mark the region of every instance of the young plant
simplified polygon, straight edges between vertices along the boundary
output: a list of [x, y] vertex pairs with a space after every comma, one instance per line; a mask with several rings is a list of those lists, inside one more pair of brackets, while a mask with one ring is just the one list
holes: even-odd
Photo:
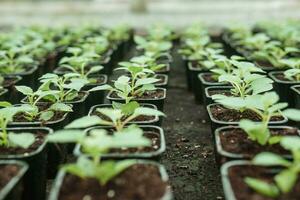
[[29, 147], [34, 143], [35, 139], [34, 135], [30, 133], [24, 132], [20, 133], [8, 132], [7, 129], [8, 124], [13, 121], [13, 117], [17, 114], [27, 109], [27, 108], [22, 106], [18, 107], [16, 107], [12, 106], [9, 102], [0, 102], [0, 107], [5, 107], [0, 109], [0, 128], [1, 126], [0, 135], [0, 146], [7, 148], [16, 147], [25, 148], [25, 149]]
[[284, 73], [284, 77], [289, 80], [292, 81], [300, 81], [300, 59], [295, 58], [291, 58], [289, 59], [282, 59], [281, 62], [282, 63], [290, 69], [285, 70]]
[[0, 73], [3, 74], [17, 73], [25, 71], [25, 67], [29, 66], [35, 63], [35, 62], [31, 57], [27, 55], [22, 53], [23, 50], [21, 48], [15, 47], [8, 50], [4, 50], [0, 51]]
[[[40, 88], [41, 90], [46, 91], [52, 91], [51, 87], [58, 91], [57, 96], [59, 102], [68, 102], [73, 100], [78, 97], [79, 92], [83, 86], [89, 83], [87, 80], [83, 79], [80, 78], [77, 73], [69, 73], [62, 75], [64, 76], [59, 76], [55, 74], [48, 73], [39, 78], [39, 79], [42, 84]], [[52, 102], [56, 102], [56, 99], [50, 98], [49, 97], [51, 96], [45, 96], [43, 99], [48, 98], [46, 99]]]
[[292, 109], [288, 109], [281, 111], [289, 105], [286, 103], [278, 103], [280, 97], [274, 92], [266, 92], [268, 93], [244, 97], [246, 98], [236, 97], [224, 97], [216, 101], [220, 103], [226, 107], [244, 112], [246, 110], [250, 110], [257, 114], [261, 118], [260, 122], [252, 122], [254, 121], [244, 119], [240, 121], [239, 125], [248, 135], [250, 139], [257, 142], [262, 145], [266, 145], [267, 143], [272, 144], [277, 143], [279, 137], [271, 137], [270, 132], [268, 128], [268, 125], [272, 117], [279, 116], [285, 116], [293, 120], [297, 118], [297, 110]]
[[62, 169], [69, 173], [79, 177], [83, 179], [89, 178], [93, 178], [97, 179], [102, 186], [106, 185], [107, 183], [123, 171], [137, 162], [134, 160], [112, 161], [114, 160], [103, 161], [101, 160], [102, 154], [109, 152], [110, 149], [117, 148], [122, 148], [143, 147], [150, 146], [151, 142], [143, 136], [143, 131], [139, 128], [133, 125], [129, 127], [111, 135], [104, 130], [100, 129], [93, 130], [89, 134], [85, 134], [85, 132], [73, 130], [65, 130], [59, 131], [53, 134], [48, 136], [48, 141], [56, 143], [76, 143], [81, 145], [84, 154], [78, 158], [76, 163], [62, 165]]
[[257, 192], [265, 196], [270, 197], [275, 199], [281, 195], [291, 192], [293, 188], [298, 180], [300, 171], [300, 141], [299, 137], [295, 136], [286, 136], [281, 138], [280, 143], [283, 148], [291, 152], [293, 157], [292, 161], [286, 159], [279, 155], [272, 153], [268, 152], [264, 152], [256, 155], [252, 161], [253, 164], [256, 165], [268, 167], [277, 167], [280, 171], [274, 176], [274, 180], [271, 182], [255, 178], [250, 177], [246, 177], [244, 180], [248, 186]]
[[237, 68], [233, 69], [232, 73], [230, 74], [226, 73], [219, 76], [218, 81], [221, 82], [230, 83], [233, 88], [230, 90], [232, 95], [235, 96], [244, 98], [246, 96], [259, 94], [270, 90], [273, 88], [273, 80], [259, 73], [264, 73], [264, 71], [259, 68], [258, 68], [253, 64], [249, 62], [242, 62], [232, 61]]
[[107, 90], [109, 90], [116, 93], [118, 97], [124, 99], [126, 103], [130, 102], [133, 99], [141, 97], [146, 93], [144, 92], [152, 91], [156, 89], [153, 83], [155, 83], [159, 81], [159, 79], [153, 78], [141, 77], [143, 78], [131, 77], [131, 78], [127, 76], [123, 75], [122, 74], [114, 83], [114, 87], [107, 85], [98, 86], [88, 91]]
[[163, 113], [155, 109], [144, 107], [140, 107], [138, 103], [134, 101], [133, 101], [126, 104], [115, 103], [113, 104], [113, 108], [97, 108], [99, 109], [95, 110], [103, 116], [86, 116], [79, 119], [73, 121], [73, 122], [66, 126], [66, 128], [85, 128], [91, 126], [100, 125], [111, 126], [115, 128], [115, 130], [119, 131], [123, 130], [126, 125], [135, 119], [140, 116], [165, 116]]

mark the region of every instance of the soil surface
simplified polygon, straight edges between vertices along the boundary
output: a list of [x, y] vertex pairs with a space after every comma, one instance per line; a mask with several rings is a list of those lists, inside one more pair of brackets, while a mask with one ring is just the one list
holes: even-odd
[[167, 90], [167, 97], [164, 108], [164, 111], [167, 117], [163, 122], [163, 127], [166, 139], [167, 149], [160, 162], [166, 166], [170, 179], [170, 183], [174, 193], [175, 200], [216, 200], [224, 199], [221, 184], [219, 170], [215, 162], [212, 139], [212, 135], [210, 130], [210, 126], [207, 120], [206, 111], [204, 107], [195, 103], [194, 97], [193, 93], [188, 91], [186, 77], [184, 74], [184, 66], [178, 54], [173, 55], [174, 63], [171, 64], [172, 68], [169, 77], [169, 86]]
[[[136, 100], [143, 99], [150, 100], [155, 99], [159, 99], [164, 97], [164, 91], [162, 90], [158, 90], [158, 89], [153, 91], [149, 91], [143, 92], [145, 93], [141, 96], [133, 99], [138, 99]], [[110, 97], [115, 98], [119, 98], [116, 92], [113, 92], [110, 96]]]
[[19, 166], [11, 164], [12, 165], [2, 165], [4, 164], [0, 165], [0, 190], [6, 186], [12, 178], [16, 176], [18, 173], [20, 168], [19, 167]]
[[[245, 184], [244, 179], [246, 177], [248, 177], [257, 178], [270, 183], [274, 183], [273, 180], [275, 174], [270, 172], [271, 171], [266, 168], [255, 166], [251, 166], [247, 165], [245, 166], [235, 166], [230, 168], [229, 171], [229, 179], [231, 183], [233, 188], [237, 188], [238, 189], [234, 191], [235, 197], [236, 195], [237, 200], [271, 200], [274, 198], [263, 197], [265, 196], [260, 195], [251, 189]], [[276, 200], [296, 200], [300, 199], [300, 181], [298, 180], [296, 184], [293, 188], [292, 191], [284, 195], [279, 196], [281, 197], [276, 198]]]
[[[246, 158], [252, 158], [257, 154], [261, 152], [271, 152], [283, 155], [288, 155], [289, 153], [290, 152], [284, 149], [278, 144], [271, 145], [267, 145], [263, 146], [249, 139], [247, 134], [241, 129], [226, 129], [220, 133], [221, 144], [223, 149], [228, 152], [237, 154], [241, 154]], [[270, 130], [272, 136], [294, 136], [298, 135], [297, 129], [291, 128], [293, 129], [271, 129], [271, 132]]]
[[167, 184], [161, 179], [159, 171], [156, 166], [148, 165], [144, 165], [138, 164], [130, 167], [124, 171], [117, 177], [107, 183], [106, 186], [101, 186], [96, 179], [81, 179], [75, 176], [71, 175], [67, 175], [64, 180], [60, 193], [60, 197], [59, 200], [84, 200], [87, 193], [91, 198], [87, 199], [98, 200], [141, 200], [139, 199], [148, 200], [159, 200], [164, 195], [167, 188]]

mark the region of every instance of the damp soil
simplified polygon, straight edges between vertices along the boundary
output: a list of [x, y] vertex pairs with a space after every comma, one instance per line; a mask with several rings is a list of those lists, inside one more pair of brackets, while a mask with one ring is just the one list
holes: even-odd
[[[13, 119], [13, 122], [40, 122], [39, 118], [40, 116], [41, 115], [36, 116], [32, 121], [30, 121], [27, 119], [25, 117], [24, 113], [19, 113], [15, 115]], [[65, 112], [55, 111], [54, 110], [54, 115], [50, 120], [46, 121], [41, 121], [41, 123], [44, 123], [51, 122], [59, 120], [63, 118], [65, 114]], [[38, 105], [39, 111], [43, 111], [47, 109], [48, 109], [51, 104], [52, 103], [42, 103]]]
[[16, 176], [17, 176], [18, 173], [20, 169], [20, 166], [12, 164], [1, 164], [0, 167], [0, 192], [10, 181], [10, 180]]
[[[162, 90], [156, 90], [152, 91], [147, 91], [141, 96], [134, 99], [140, 100], [138, 99], [145, 99], [150, 100], [155, 99], [159, 99], [164, 97], [164, 91]], [[110, 97], [115, 98], [119, 98], [116, 92], [112, 92], [114, 93], [111, 93]]]
[[264, 61], [256, 61], [256, 63], [258, 66], [259, 67], [265, 69], [270, 69], [270, 70], [275, 68], [270, 62]]
[[35, 138], [35, 141], [30, 147], [26, 149], [19, 147], [11, 147], [7, 148], [7, 147], [0, 146], [0, 154], [3, 155], [19, 155], [33, 152], [37, 150], [44, 142], [45, 141], [46, 133], [41, 131], [29, 131], [29, 132], [34, 134]]
[[[288, 151], [283, 148], [278, 144], [270, 145], [261, 145], [256, 142], [249, 139], [247, 134], [241, 129], [237, 128], [233, 128], [231, 129], [227, 129], [220, 132], [220, 135], [219, 133], [222, 149], [223, 149], [227, 152], [237, 154], [242, 154], [246, 159], [252, 158], [257, 154], [261, 152], [272, 152], [278, 154], [284, 155], [288, 155], [289, 153]], [[293, 128], [289, 129], [285, 129], [278, 128], [274, 129], [270, 129], [270, 132], [272, 136], [297, 136], [298, 134], [297, 129]]]
[[201, 75], [206, 82], [213, 83], [219, 83], [217, 79], [214, 77], [212, 73], [208, 73], [210, 74], [203, 74]]
[[159, 170], [156, 166], [150, 165], [141, 164], [137, 164], [130, 167], [121, 173], [116, 177], [107, 183], [106, 186], [101, 186], [97, 180], [90, 178], [86, 179], [82, 179], [73, 175], [67, 174], [64, 179], [59, 195], [59, 200], [83, 200], [86, 195], [90, 196], [89, 200], [160, 200], [163, 196], [167, 190], [168, 184], [162, 180]]
[[[243, 112], [241, 112], [237, 110], [226, 108], [224, 106], [217, 104], [212, 106], [211, 106], [210, 110], [214, 119], [221, 121], [228, 122], [237, 122], [241, 120], [242, 119], [248, 119], [254, 121], [260, 121], [261, 119], [261, 117], [254, 112], [250, 110], [246, 110]], [[280, 121], [284, 120], [284, 118], [280, 116], [274, 116], [276, 117], [272, 117], [270, 121]]]
[[230, 89], [216, 89], [214, 90], [208, 90], [208, 94], [210, 98], [211, 96], [215, 95], [222, 95], [229, 96], [233, 96], [230, 91]]
[[[230, 168], [229, 169], [229, 178], [230, 182], [237, 200], [274, 200], [273, 198], [269, 198], [261, 195], [257, 193], [246, 185], [243, 178], [248, 177], [256, 178], [270, 183], [274, 183], [274, 177], [275, 173], [270, 171], [270, 169], [262, 167], [250, 165], [241, 165], [239, 166], [234, 166]], [[298, 178], [298, 180], [291, 192], [288, 193], [280, 196], [275, 200], [299, 200], [300, 198], [300, 181]]]

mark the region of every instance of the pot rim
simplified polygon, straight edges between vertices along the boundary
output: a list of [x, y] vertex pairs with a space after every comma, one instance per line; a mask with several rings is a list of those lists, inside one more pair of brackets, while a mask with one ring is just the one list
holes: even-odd
[[[165, 96], [155, 99], [147, 99], [143, 98], [135, 99], [137, 98], [131, 100], [134, 101], [154, 101], [161, 100], [166, 98], [166, 90], [167, 89], [163, 88], [158, 87], [157, 89], [156, 87], [156, 91], [160, 91], [159, 90], [163, 91], [164, 95]], [[111, 94], [115, 91], [110, 91], [107, 95], [106, 97], [107, 99], [113, 101], [118, 100], [122, 100], [126, 101], [124, 99], [117, 97], [111, 97]]]
[[291, 85], [300, 84], [300, 81], [287, 81], [278, 79], [275, 75], [278, 74], [285, 72], [283, 70], [281, 71], [273, 71], [268, 73], [269, 77], [271, 77], [271, 79], [272, 79], [276, 82], [282, 84], [286, 84]]

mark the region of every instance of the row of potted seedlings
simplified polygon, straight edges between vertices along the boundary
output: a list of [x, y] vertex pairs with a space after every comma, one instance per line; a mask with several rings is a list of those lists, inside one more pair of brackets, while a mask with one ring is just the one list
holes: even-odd
[[[115, 55], [114, 62], [123, 56], [124, 49], [132, 36], [131, 29], [122, 26], [114, 29], [107, 29], [103, 27], [62, 28], [52, 29], [37, 27], [33, 27], [1, 34], [1, 91], [8, 91], [9, 96], [5, 96], [1, 99], [0, 120], [1, 129], [0, 134], [1, 186], [0, 199], [32, 199], [41, 200], [46, 198], [46, 184], [47, 178], [51, 178], [55, 175], [59, 165], [65, 161], [68, 151], [68, 146], [64, 144], [51, 143], [48, 139], [54, 130], [60, 130], [72, 120], [86, 114], [92, 105], [103, 102], [104, 93], [90, 94], [89, 90], [93, 87], [105, 84], [108, 76], [99, 73], [104, 68], [112, 68], [111, 62], [104, 63], [99, 58], [107, 57], [108, 61]], [[61, 73], [56, 73], [56, 65], [68, 69]], [[109, 51], [113, 51], [109, 55], [105, 53]], [[104, 40], [108, 40], [108, 46]], [[18, 104], [10, 104], [9, 101]], [[36, 78], [41, 75], [38, 81]]]
[[[211, 125], [211, 131], [213, 135], [213, 142], [215, 146], [216, 165], [221, 166], [221, 172], [223, 187], [226, 199], [230, 200], [269, 199], [298, 199], [299, 195], [298, 188], [299, 184], [298, 177], [299, 172], [298, 157], [300, 151], [299, 140], [299, 130], [293, 126], [295, 121], [300, 121], [300, 111], [295, 109], [290, 105], [282, 100], [273, 85], [275, 82], [257, 62], [249, 62], [250, 58], [244, 53], [242, 54], [240, 48], [244, 46], [236, 43], [232, 47], [236, 52], [241, 53], [229, 57], [221, 55], [222, 51], [215, 54], [209, 60], [211, 65], [209, 74], [216, 85], [212, 86], [201, 81], [201, 86], [195, 89], [201, 91], [203, 104], [206, 106]], [[226, 36], [225, 42], [229, 38], [236, 38], [232, 32], [225, 32]], [[204, 35], [198, 30], [198, 35], [195, 40]], [[182, 50], [188, 49], [185, 44], [183, 43]], [[187, 34], [183, 34], [184, 41]], [[200, 73], [200, 80], [202, 75], [206, 73]], [[202, 47], [201, 50], [206, 49]]]
[[[138, 50], [143, 53], [132, 58], [129, 62], [120, 62], [116, 72], [122, 72], [111, 85], [106, 84], [90, 89], [89, 92], [108, 90], [106, 98], [111, 103], [94, 105], [90, 110], [88, 115], [75, 120], [66, 126], [64, 130], [59, 131], [50, 136], [49, 141], [64, 143], [75, 143], [74, 154], [77, 158], [77, 162], [64, 165], [59, 172], [49, 197], [50, 200], [59, 199], [81, 199], [85, 198], [98, 199], [173, 199], [166, 171], [162, 165], [155, 161], [165, 150], [164, 131], [160, 128], [163, 115], [163, 107], [167, 89], [158, 87], [163, 81], [157, 72], [162, 71], [169, 63], [158, 63], [161, 56], [170, 55], [170, 48], [166, 49], [157, 48], [155, 43], [162, 42], [150, 37], [150, 33], [143, 37], [135, 36]], [[148, 43], [155, 44], [153, 48], [147, 49]], [[171, 43], [167, 37], [162, 39]]]

